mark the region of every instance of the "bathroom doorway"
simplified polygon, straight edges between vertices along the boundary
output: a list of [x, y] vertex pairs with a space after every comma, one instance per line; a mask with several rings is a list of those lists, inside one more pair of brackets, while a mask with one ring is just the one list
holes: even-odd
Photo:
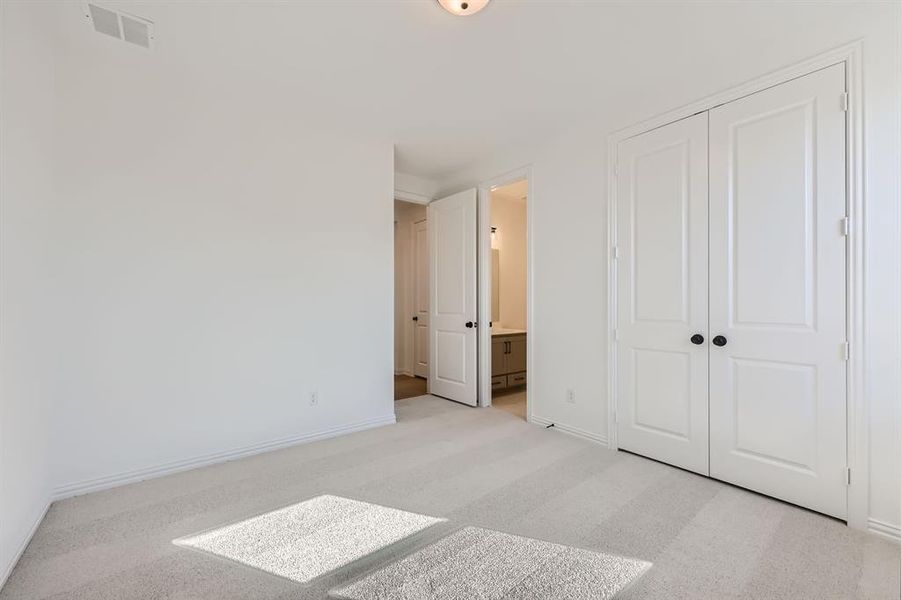
[[529, 180], [524, 176], [489, 187], [488, 218], [490, 246], [490, 366], [491, 404], [524, 420], [528, 420], [527, 388], [528, 384], [528, 307], [528, 220]]

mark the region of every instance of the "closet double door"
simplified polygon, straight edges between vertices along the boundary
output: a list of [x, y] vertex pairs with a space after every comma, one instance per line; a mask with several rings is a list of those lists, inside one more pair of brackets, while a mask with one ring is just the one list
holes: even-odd
[[847, 513], [846, 390], [846, 210], [844, 65], [835, 65], [623, 141], [617, 149], [617, 260], [616, 399], [618, 447], [844, 519]]

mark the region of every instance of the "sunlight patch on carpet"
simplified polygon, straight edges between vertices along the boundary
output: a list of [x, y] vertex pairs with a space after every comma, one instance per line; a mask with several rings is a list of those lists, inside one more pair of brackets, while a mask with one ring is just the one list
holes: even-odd
[[651, 566], [649, 562], [575, 548], [475, 527], [467, 527], [405, 558], [373, 572], [359, 580], [331, 591], [330, 596], [347, 600], [469, 600], [474, 598], [504, 600], [600, 600], [612, 598], [638, 578]]
[[174, 540], [174, 544], [204, 551], [301, 583], [305, 583], [402, 540], [445, 520], [331, 495], [324, 495], [233, 524], [199, 534]]

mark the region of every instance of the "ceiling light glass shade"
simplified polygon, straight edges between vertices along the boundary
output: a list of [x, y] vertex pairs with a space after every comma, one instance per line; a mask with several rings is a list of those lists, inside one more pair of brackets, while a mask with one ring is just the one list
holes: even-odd
[[467, 16], [480, 11], [488, 4], [490, 0], [438, 0], [438, 3], [446, 10], [454, 15], [463, 16]]

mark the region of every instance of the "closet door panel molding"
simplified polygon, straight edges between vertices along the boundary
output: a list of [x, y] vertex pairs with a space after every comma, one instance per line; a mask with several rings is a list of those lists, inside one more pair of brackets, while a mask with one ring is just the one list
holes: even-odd
[[710, 349], [710, 475], [841, 518], [847, 517], [846, 392], [846, 256], [842, 223], [846, 215], [845, 180], [845, 113], [840, 102], [845, 89], [844, 66], [837, 65], [710, 110], [710, 334], [726, 337], [727, 345]]
[[707, 346], [691, 343], [692, 334], [707, 335], [707, 114], [694, 116], [621, 142], [619, 149], [618, 185], [617, 332], [617, 434], [619, 447], [703, 474], [708, 473], [707, 396]]
[[[628, 263], [629, 241], [623, 237], [623, 221], [631, 218], [624, 205], [624, 144], [674, 124], [707, 114], [710, 128], [710, 325], [705, 344], [720, 334], [725, 345], [709, 346], [710, 475], [847, 520], [851, 527], [882, 533], [870, 516], [869, 415], [864, 386], [865, 312], [863, 277], [866, 265], [863, 125], [862, 42], [857, 40], [608, 135], [609, 208], [608, 321], [610, 329], [609, 436], [611, 448], [631, 449], [623, 434], [623, 396], [636, 384], [624, 376], [631, 361], [655, 362], [648, 354], [635, 359], [631, 348], [624, 348], [621, 326], [630, 307], [623, 303], [623, 258]], [[662, 304], [644, 303], [638, 312], [644, 317]], [[658, 413], [658, 419], [674, 429], [670, 414]]]

